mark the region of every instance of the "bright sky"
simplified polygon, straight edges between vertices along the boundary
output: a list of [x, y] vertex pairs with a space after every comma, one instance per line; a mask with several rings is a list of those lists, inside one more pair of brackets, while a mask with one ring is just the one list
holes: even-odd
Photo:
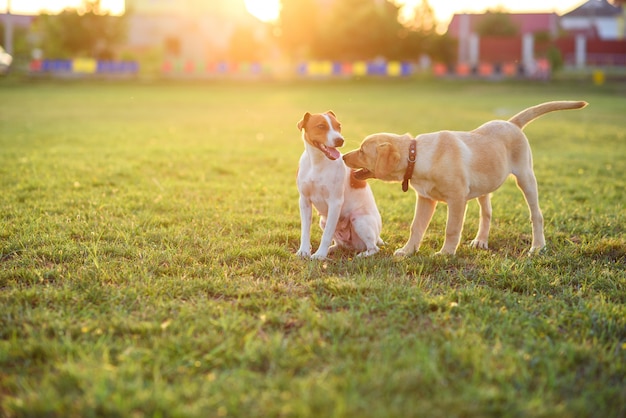
[[[454, 13], [469, 12], [480, 12], [490, 9], [502, 8], [509, 11], [520, 12], [552, 12], [563, 13], [573, 9], [587, 0], [452, 0], [430, 0], [429, 2], [440, 22], [448, 22]], [[6, 11], [8, 1], [13, 13], [36, 13], [42, 10], [57, 12], [67, 7], [76, 7], [82, 4], [82, 0], [0, 0], [0, 12]], [[252, 13], [263, 19], [270, 19], [277, 15], [278, 0], [244, 0]], [[102, 6], [115, 14], [120, 13], [124, 10], [124, 0], [101, 0]], [[396, 0], [397, 3], [416, 4], [422, 0]]]

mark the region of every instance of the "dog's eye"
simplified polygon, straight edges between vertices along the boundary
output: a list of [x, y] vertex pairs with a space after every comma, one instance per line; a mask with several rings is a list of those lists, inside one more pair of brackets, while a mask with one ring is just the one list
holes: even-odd
[[320, 129], [324, 129], [327, 127], [323, 124], [320, 124], [316, 126], [318, 127], [316, 128]]

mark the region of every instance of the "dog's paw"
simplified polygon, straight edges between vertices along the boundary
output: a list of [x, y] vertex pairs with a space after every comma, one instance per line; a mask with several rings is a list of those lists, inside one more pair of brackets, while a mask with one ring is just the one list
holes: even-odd
[[447, 251], [441, 250], [435, 253], [434, 254], [435, 257], [439, 257], [454, 256], [456, 252], [451, 252]]
[[327, 254], [322, 254], [317, 252], [311, 256], [310, 257], [311, 260], [321, 260], [319, 261], [327, 260]]
[[296, 254], [297, 257], [304, 259], [310, 259], [311, 255], [310, 251], [302, 250], [298, 250]]
[[381, 250], [377, 247], [370, 249], [357, 254], [356, 257], [357, 257], [361, 258], [370, 256], [375, 254], [379, 252]]
[[545, 245], [544, 246], [538, 247], [531, 247], [531, 248], [528, 252], [528, 256], [533, 256], [541, 254], [545, 252], [547, 248]]
[[488, 242], [485, 240], [483, 240], [475, 239], [470, 242], [470, 246], [474, 248], [483, 249], [488, 249]]
[[394, 256], [399, 257], [406, 257], [411, 255], [415, 251], [411, 251], [404, 248], [400, 248], [402, 249], [399, 249], [394, 252]]

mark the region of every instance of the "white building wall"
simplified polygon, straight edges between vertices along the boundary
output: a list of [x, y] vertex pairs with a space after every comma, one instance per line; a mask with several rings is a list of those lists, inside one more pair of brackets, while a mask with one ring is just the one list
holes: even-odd
[[619, 39], [619, 20], [613, 17], [597, 17], [592, 19], [584, 17], [561, 17], [561, 27], [565, 30], [580, 30], [589, 29], [595, 26], [601, 39], [610, 40]]

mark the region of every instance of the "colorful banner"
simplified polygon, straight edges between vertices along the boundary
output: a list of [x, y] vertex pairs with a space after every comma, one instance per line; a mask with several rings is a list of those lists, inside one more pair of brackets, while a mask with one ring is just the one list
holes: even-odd
[[[464, 63], [449, 65], [435, 63], [430, 70], [425, 70], [410, 62], [398, 61], [370, 61], [341, 62], [322, 60], [301, 62], [292, 69], [294, 75], [305, 78], [356, 77], [380, 77], [399, 78], [429, 72], [436, 77], [460, 77], [496, 78], [511, 77], [546, 78], [550, 76], [550, 67], [547, 59], [536, 60], [533, 66], [525, 66], [517, 62], [497, 63], [480, 63], [474, 66]], [[189, 77], [193, 78], [214, 77], [252, 77], [271, 76], [275, 69], [271, 63], [251, 62], [207, 62], [191, 60], [170, 60], [163, 62], [161, 68], [162, 74], [167, 77]], [[33, 60], [30, 65], [31, 72], [36, 74], [45, 73], [56, 75], [84, 75], [125, 76], [138, 74], [140, 70], [139, 63], [132, 61], [100, 61], [92, 59], [74, 59], [72, 60]]]
[[163, 63], [162, 68], [163, 74], [169, 76], [183, 75], [188, 76], [208, 76], [249, 75], [258, 76], [270, 72], [268, 67], [261, 63], [255, 62], [243, 62], [239, 63], [229, 62], [197, 62], [193, 60], [178, 60], [172, 61], [168, 60]]
[[411, 64], [406, 62], [392, 61], [379, 61], [373, 62], [357, 61], [353, 63], [349, 62], [317, 61], [301, 62], [296, 68], [296, 73], [301, 76], [314, 77], [343, 76], [384, 76], [395, 77], [408, 76], [412, 74]]
[[72, 62], [72, 73], [93, 74], [97, 71], [97, 60], [91, 59], [73, 59]]
[[136, 75], [139, 71], [139, 63], [132, 61], [100, 61], [92, 59], [74, 59], [72, 60], [33, 60], [30, 64], [30, 71], [33, 73], [44, 73], [62, 75]]

